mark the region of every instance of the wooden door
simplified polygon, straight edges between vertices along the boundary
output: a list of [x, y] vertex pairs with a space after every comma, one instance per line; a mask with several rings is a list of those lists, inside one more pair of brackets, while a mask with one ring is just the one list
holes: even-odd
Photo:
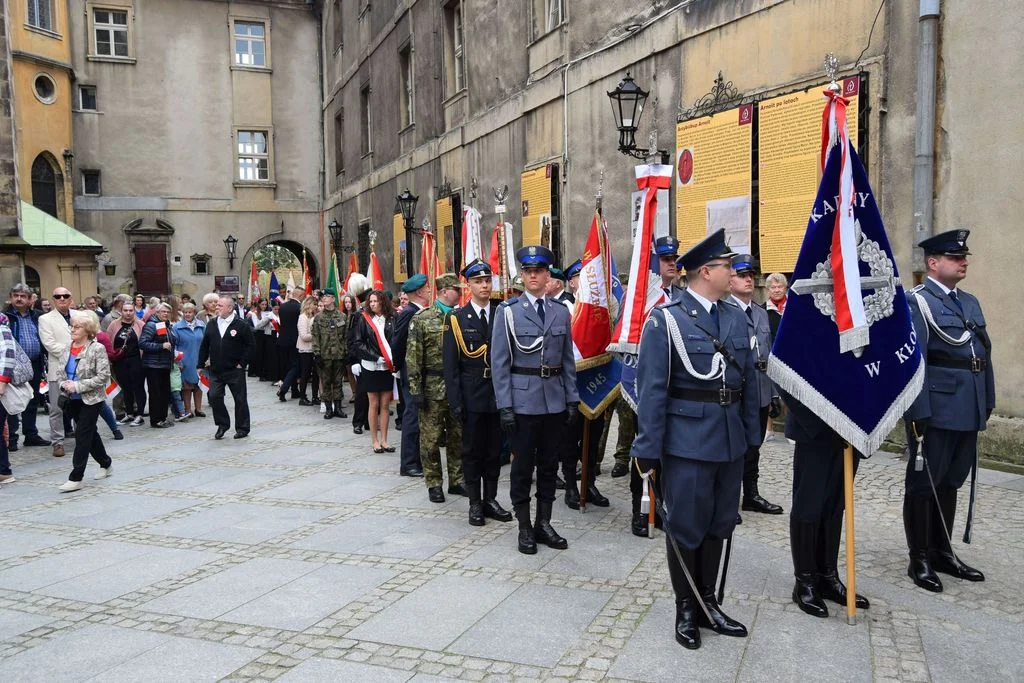
[[136, 244], [133, 248], [135, 268], [135, 292], [150, 296], [163, 296], [169, 292], [168, 283], [168, 266], [166, 245], [161, 243], [150, 243], [146, 244]]

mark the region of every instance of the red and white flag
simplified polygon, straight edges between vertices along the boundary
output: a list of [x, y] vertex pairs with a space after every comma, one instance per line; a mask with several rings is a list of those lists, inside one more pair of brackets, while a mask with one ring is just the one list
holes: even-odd
[[384, 286], [382, 274], [375, 251], [371, 251], [369, 259], [369, 263], [366, 276], [373, 290], [383, 290]]
[[155, 330], [156, 336], [165, 337], [168, 333], [167, 324], [161, 321], [157, 321], [155, 324]]
[[249, 282], [248, 284], [247, 299], [251, 304], [255, 303], [260, 297], [260, 289], [258, 281], [258, 273], [254, 258], [251, 263], [251, 269]]
[[[461, 262], [464, 267], [476, 259], [483, 259], [480, 231], [482, 214], [472, 206], [464, 205], [463, 210], [462, 235], [462, 258]], [[466, 305], [472, 296], [468, 286], [461, 291], [460, 305]], [[465, 279], [460, 273], [460, 280], [465, 284]]]
[[208, 393], [210, 389], [210, 381], [208, 376], [205, 371], [199, 371], [199, 387], [204, 394]]
[[[488, 260], [494, 275], [494, 291], [500, 291], [501, 278], [503, 274], [507, 283], [511, 285], [512, 280], [517, 274], [512, 224], [505, 222], [496, 224], [492, 232], [492, 241]], [[508, 267], [508, 273], [502, 273], [500, 258], [499, 235], [503, 235], [505, 246], [505, 261]], [[512, 296], [511, 287], [506, 291], [502, 293], [504, 299]]]
[[576, 361], [605, 357], [612, 335], [610, 309], [611, 269], [608, 251], [607, 225], [600, 214], [595, 211], [583, 256], [576, 302], [572, 318], [572, 337]]
[[270, 321], [272, 327], [275, 332], [279, 333], [281, 328], [280, 322], [278, 318], [272, 317]]
[[184, 355], [183, 351], [177, 350], [175, 353], [174, 357], [174, 361], [175, 363], [179, 363], [183, 361], [184, 357]]
[[120, 386], [113, 380], [107, 385], [105, 390], [107, 399], [112, 399], [118, 395], [121, 391]]
[[672, 165], [640, 165], [635, 168], [638, 188], [644, 192], [644, 200], [641, 205], [639, 227], [634, 238], [627, 291], [623, 301], [623, 309], [608, 349], [615, 352], [636, 354], [643, 328], [650, 311], [665, 300], [666, 296], [661, 287], [661, 278], [652, 254], [654, 226], [657, 209], [657, 190], [670, 188], [673, 170]]
[[431, 301], [435, 298], [436, 294], [435, 283], [435, 278], [441, 274], [441, 268], [436, 249], [436, 243], [433, 234], [425, 230], [422, 234], [421, 255], [419, 271], [427, 277], [427, 283], [429, 294]]
[[49, 389], [47, 380], [43, 379], [40, 381], [38, 393], [41, 395], [47, 395]]

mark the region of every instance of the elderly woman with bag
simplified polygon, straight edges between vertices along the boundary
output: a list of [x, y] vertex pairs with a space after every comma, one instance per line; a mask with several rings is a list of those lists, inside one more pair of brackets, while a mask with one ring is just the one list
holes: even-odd
[[112, 461], [105, 448], [96, 425], [106, 398], [106, 388], [110, 381], [110, 369], [106, 350], [95, 338], [99, 328], [99, 321], [95, 313], [90, 311], [71, 319], [71, 343], [61, 356], [57, 374], [60, 390], [60, 402], [67, 402], [66, 410], [75, 423], [75, 447], [73, 455], [73, 469], [67, 481], [58, 488], [62, 492], [79, 491], [82, 487], [82, 481], [90, 454], [102, 468], [93, 478], [104, 479], [112, 474]]
[[[27, 407], [33, 396], [33, 390], [29, 382], [33, 376], [33, 368], [30, 359], [14, 338], [7, 315], [0, 313], [0, 426], [6, 425], [8, 416], [21, 414]], [[16, 481], [10, 466], [7, 439], [0, 435], [0, 485]]]
[[150, 407], [149, 425], [154, 428], [165, 428], [173, 426], [174, 422], [168, 419], [168, 412], [172, 401], [170, 381], [176, 338], [168, 320], [171, 309], [170, 304], [162, 303], [157, 306], [153, 315], [144, 326], [138, 342], [143, 354], [141, 364], [146, 377]]

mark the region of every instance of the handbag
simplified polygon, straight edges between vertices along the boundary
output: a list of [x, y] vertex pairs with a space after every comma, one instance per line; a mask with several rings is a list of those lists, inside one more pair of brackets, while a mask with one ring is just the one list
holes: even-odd
[[19, 385], [25, 384], [33, 378], [34, 372], [31, 361], [24, 350], [18, 342], [12, 338], [14, 346], [14, 367], [12, 373], [12, 384]]
[[9, 384], [4, 393], [0, 398], [2, 404], [8, 415], [17, 415], [23, 412], [27, 407], [33, 396], [33, 391], [31, 385], [26, 382], [21, 384]]

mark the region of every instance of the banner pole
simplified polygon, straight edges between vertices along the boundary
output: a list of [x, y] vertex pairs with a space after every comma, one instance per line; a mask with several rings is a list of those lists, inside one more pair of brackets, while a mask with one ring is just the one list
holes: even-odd
[[590, 427], [591, 420], [583, 415], [583, 428], [581, 458], [581, 480], [579, 483], [580, 496], [579, 503], [579, 508], [582, 515], [586, 510], [586, 499], [589, 481], [588, 476], [588, 464], [589, 449]]
[[847, 444], [844, 451], [845, 520], [846, 532], [847, 621], [849, 625], [856, 625], [856, 594], [855, 549], [854, 534], [855, 530], [854, 513], [853, 480], [854, 480], [853, 463], [854, 454], [852, 445]]

